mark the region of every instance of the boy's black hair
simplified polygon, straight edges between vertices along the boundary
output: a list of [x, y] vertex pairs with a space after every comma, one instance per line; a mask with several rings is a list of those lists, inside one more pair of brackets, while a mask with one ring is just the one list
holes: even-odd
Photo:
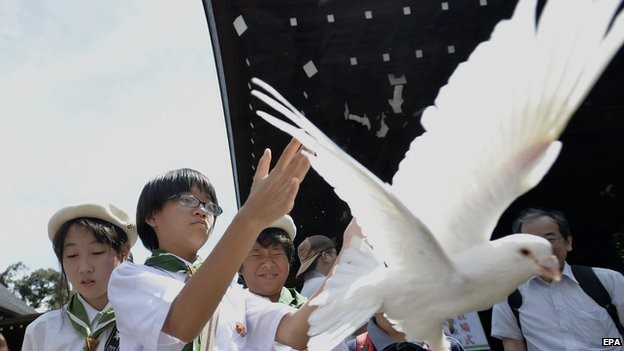
[[287, 256], [290, 265], [292, 265], [294, 258], [294, 244], [288, 233], [283, 230], [279, 228], [265, 228], [259, 235], [256, 240], [263, 248], [266, 248], [277, 245], [278, 246], [282, 246]]
[[218, 204], [218, 201], [215, 190], [209, 179], [203, 174], [197, 171], [186, 168], [170, 171], [154, 178], [145, 185], [140, 195], [137, 206], [136, 217], [136, 221], [138, 234], [143, 244], [148, 250], [152, 251], [159, 248], [159, 244], [156, 234], [151, 226], [145, 221], [152, 215], [162, 209], [164, 205], [172, 196], [190, 192], [195, 188], [208, 196], [211, 202]]

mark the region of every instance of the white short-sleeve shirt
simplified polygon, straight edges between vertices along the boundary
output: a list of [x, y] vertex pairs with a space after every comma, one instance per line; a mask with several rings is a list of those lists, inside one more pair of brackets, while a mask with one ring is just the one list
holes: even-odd
[[[22, 347], [22, 351], [54, 351], [81, 350], [85, 345], [85, 337], [76, 330], [71, 323], [67, 315], [67, 306], [63, 306], [62, 308], [44, 313], [27, 326], [24, 337]], [[109, 328], [102, 333], [98, 338], [100, 341], [95, 351], [104, 351], [107, 341], [111, 336], [113, 328]], [[89, 320], [94, 326], [98, 311], [80, 298], [87, 313]]]
[[[296, 350], [292, 348], [275, 341], [274, 345], [271, 351], [294, 351]], [[342, 341], [336, 346], [329, 351], [349, 351], [348, 344], [344, 341]], [[253, 294], [267, 301], [271, 301], [270, 300], [269, 298]], [[244, 290], [248, 291], [250, 290], [246, 289]], [[285, 290], [284, 286], [282, 289]], [[293, 307], [293, 311], [295, 310]]]
[[[185, 343], [174, 337], [166, 334], [161, 331], [172, 301], [184, 286], [185, 274], [169, 272], [153, 267], [124, 262], [113, 271], [109, 284], [109, 298], [116, 312], [118, 329], [120, 333], [122, 350], [133, 351], [147, 350], [152, 351], [181, 350]], [[237, 350], [252, 350], [265, 351], [271, 349], [279, 323], [285, 314], [294, 311], [291, 307], [266, 301], [246, 291], [233, 280], [219, 304], [219, 313], [215, 341], [216, 350], [228, 351]]]
[[[521, 331], [506, 299], [493, 306], [492, 319], [492, 336], [500, 339], [507, 338], [518, 340], [525, 340], [528, 351], [543, 350], [589, 351], [594, 350], [621, 350], [620, 346], [612, 348], [602, 345], [602, 338], [621, 337], [615, 325], [605, 309], [597, 304], [592, 298], [585, 294], [572, 273], [570, 266], [565, 262], [561, 282], [549, 283], [536, 276], [519, 287], [523, 302], [519, 309]], [[610, 294], [613, 303], [618, 310], [620, 320], [624, 321], [624, 277], [618, 272], [600, 268], [594, 268], [595, 273]]]
[[326, 278], [326, 276], [318, 272], [314, 271], [306, 272], [306, 279], [302, 288], [301, 293], [304, 296], [309, 299], [320, 286], [322, 285]]

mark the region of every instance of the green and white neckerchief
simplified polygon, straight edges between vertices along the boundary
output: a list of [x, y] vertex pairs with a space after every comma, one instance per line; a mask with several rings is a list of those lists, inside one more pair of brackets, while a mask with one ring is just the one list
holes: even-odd
[[146, 260], [145, 265], [150, 266], [157, 267], [170, 272], [179, 273], [185, 273], [187, 276], [187, 280], [193, 275], [201, 263], [201, 260], [199, 256], [196, 256], [195, 262], [191, 264], [186, 263], [181, 259], [175, 255], [161, 249], [156, 249], [152, 252], [152, 256]]
[[295, 288], [290, 288], [282, 287], [282, 288], [277, 302], [299, 309], [307, 300], [307, 298], [299, 293]]
[[[195, 272], [201, 263], [199, 256], [196, 256], [196, 261], [192, 264], [185, 263], [184, 261], [175, 255], [161, 249], [155, 249], [150, 257], [145, 261], [145, 265], [160, 268], [167, 271], [177, 273], [185, 273], [187, 277], [187, 281]], [[199, 335], [194, 338], [193, 342], [186, 344], [181, 351], [200, 351], [200, 339]]]
[[116, 321], [113, 308], [108, 304], [106, 306], [93, 330], [91, 330], [89, 318], [86, 310], [77, 293], [71, 296], [68, 304], [67, 313], [72, 325], [79, 333], [85, 337], [85, 345], [83, 349], [85, 351], [95, 351], [99, 343], [98, 337], [107, 330], [114, 327], [116, 323]]

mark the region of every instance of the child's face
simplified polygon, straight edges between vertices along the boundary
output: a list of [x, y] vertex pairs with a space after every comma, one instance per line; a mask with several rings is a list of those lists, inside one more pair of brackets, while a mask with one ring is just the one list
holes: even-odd
[[244, 278], [247, 285], [250, 291], [256, 294], [270, 298], [275, 302], [279, 296], [280, 292], [286, 281], [290, 267], [287, 255], [284, 249], [281, 245], [275, 245], [265, 248], [255, 242], [250, 252], [244, 262], [241, 268], [240, 273]]
[[[195, 258], [196, 253], [207, 241], [215, 220], [213, 216], [200, 206], [193, 208], [185, 206], [176, 199], [171, 199], [164, 204], [161, 210], [155, 213], [147, 219], [147, 223], [153, 227], [158, 238], [159, 248], [169, 251], [192, 262]], [[191, 194], [201, 201], [208, 202], [209, 198], [207, 194], [203, 193], [194, 188], [192, 191], [185, 194]]]
[[85, 227], [76, 225], [72, 225], [69, 229], [64, 242], [62, 262], [64, 270], [68, 279], [72, 286], [90, 305], [99, 310], [105, 307], [108, 302], [107, 291], [108, 284], [111, 273], [114, 268], [121, 263], [120, 255], [112, 248], [107, 244], [98, 242], [93, 232]]

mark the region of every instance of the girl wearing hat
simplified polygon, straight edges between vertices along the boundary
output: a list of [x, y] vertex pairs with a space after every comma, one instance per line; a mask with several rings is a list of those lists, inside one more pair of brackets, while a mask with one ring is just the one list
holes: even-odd
[[131, 351], [148, 350], [255, 350], [262, 351], [271, 350], [275, 341], [300, 349], [306, 348], [308, 327], [307, 319], [312, 309], [306, 305], [295, 312], [289, 306], [268, 301], [249, 292], [235, 282], [235, 275], [261, 230], [291, 210], [300, 184], [311, 165], [306, 157], [298, 151], [300, 144], [294, 140], [287, 147], [271, 172], [269, 166], [271, 161], [270, 152], [266, 150], [259, 162], [250, 195], [203, 264], [195, 271], [193, 265], [197, 252], [207, 241], [217, 217], [221, 212], [213, 186], [205, 175], [190, 169], [173, 170], [151, 180], [144, 186], [137, 205], [137, 225], [141, 241], [153, 253], [144, 265], [124, 262], [112, 273], [110, 284], [111, 302], [117, 311], [122, 349]]
[[66, 305], [59, 309], [47, 312], [39, 317], [26, 328], [22, 351], [37, 350], [53, 351], [58, 350], [110, 351], [119, 349], [119, 339], [117, 334], [115, 314], [108, 300], [108, 284], [112, 270], [128, 257], [131, 247], [136, 241], [137, 237], [135, 225], [124, 212], [112, 205], [84, 204], [62, 208], [56, 212], [48, 222], [48, 232], [55, 253], [61, 265], [63, 282], [69, 290], [68, 281], [74, 291]]

